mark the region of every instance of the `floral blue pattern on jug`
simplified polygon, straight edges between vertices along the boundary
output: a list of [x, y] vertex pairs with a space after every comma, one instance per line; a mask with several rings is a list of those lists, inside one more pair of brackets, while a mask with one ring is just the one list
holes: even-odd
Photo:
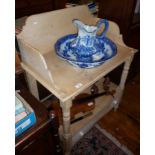
[[[109, 39], [106, 37], [106, 33], [108, 29], [109, 25], [108, 21], [105, 19], [100, 19], [97, 24], [98, 25], [94, 26], [87, 25], [77, 19], [73, 19], [73, 24], [77, 27], [78, 31], [78, 34], [70, 34], [61, 38], [56, 42], [55, 47], [57, 55], [66, 60], [73, 65], [77, 67], [86, 68], [90, 68], [98, 66], [105, 62], [106, 60], [111, 58], [117, 53], [117, 49], [115, 44]], [[105, 27], [101, 35], [97, 35], [97, 32], [100, 28], [102, 24], [105, 24]]]

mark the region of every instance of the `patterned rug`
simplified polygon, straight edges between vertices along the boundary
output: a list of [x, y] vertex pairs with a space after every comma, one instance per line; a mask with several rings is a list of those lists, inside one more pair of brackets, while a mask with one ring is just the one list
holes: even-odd
[[72, 155], [133, 155], [133, 153], [124, 146], [121, 145], [116, 139], [111, 136], [105, 131], [98, 126], [100, 125], [95, 125], [88, 133], [84, 135], [84, 137], [77, 142], [74, 146], [72, 150]]

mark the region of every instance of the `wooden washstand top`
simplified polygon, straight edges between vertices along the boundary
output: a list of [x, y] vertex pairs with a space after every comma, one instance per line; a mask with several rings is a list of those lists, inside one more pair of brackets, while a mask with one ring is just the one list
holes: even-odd
[[77, 33], [77, 31], [72, 22], [73, 19], [78, 19], [86, 23], [91, 25], [95, 24], [99, 19], [91, 15], [86, 5], [81, 6], [59, 10], [33, 15], [27, 18], [26, 23], [21, 33], [17, 36], [22, 58], [22, 67], [46, 88], [63, 102], [67, 101], [68, 99], [72, 99], [99, 79], [104, 76], [133, 55], [137, 51], [134, 49], [126, 46], [123, 41], [119, 28], [117, 24], [109, 20], [109, 28], [107, 33], [107, 37], [111, 39], [117, 46], [117, 55], [110, 59], [100, 66], [92, 69], [83, 69], [74, 67], [67, 62], [59, 58], [56, 54], [54, 49], [54, 45], [57, 40], [61, 37], [68, 34]]

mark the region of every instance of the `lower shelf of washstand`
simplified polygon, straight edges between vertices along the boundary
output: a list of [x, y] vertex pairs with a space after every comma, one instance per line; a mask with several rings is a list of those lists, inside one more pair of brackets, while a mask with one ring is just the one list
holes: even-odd
[[[97, 121], [111, 110], [114, 106], [113, 101], [113, 97], [109, 95], [107, 96], [102, 96], [95, 99], [95, 108], [92, 110], [93, 114], [83, 119], [72, 124], [71, 125], [72, 144], [72, 146], [81, 138], [82, 138], [83, 135], [88, 132]], [[103, 87], [103, 78], [96, 83], [97, 87], [98, 85], [99, 91], [100, 92], [104, 91], [103, 90], [102, 85]], [[117, 87], [118, 86], [111, 82], [110, 87], [111, 90], [116, 90]], [[61, 139], [62, 137], [63, 129], [61, 125], [59, 129], [60, 137]], [[87, 93], [89, 92], [90, 94], [90, 88], [89, 88], [83, 92]]]

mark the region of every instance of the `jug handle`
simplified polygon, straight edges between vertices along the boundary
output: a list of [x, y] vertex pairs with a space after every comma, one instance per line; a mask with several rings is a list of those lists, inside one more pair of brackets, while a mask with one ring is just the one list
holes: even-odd
[[100, 28], [103, 23], [105, 26], [105, 27], [101, 35], [98, 35], [99, 38], [104, 38], [109, 27], [109, 23], [108, 20], [104, 19], [100, 19], [97, 24], [98, 30]]

